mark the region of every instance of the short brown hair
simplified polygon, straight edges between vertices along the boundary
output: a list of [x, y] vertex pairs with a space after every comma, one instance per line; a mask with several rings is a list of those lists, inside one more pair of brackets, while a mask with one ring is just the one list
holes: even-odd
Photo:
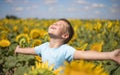
[[62, 19], [58, 19], [65, 22], [68, 24], [68, 30], [69, 36], [65, 41], [64, 43], [68, 43], [72, 38], [74, 34], [74, 30], [71, 24], [67, 19], [63, 18], [60, 18]]

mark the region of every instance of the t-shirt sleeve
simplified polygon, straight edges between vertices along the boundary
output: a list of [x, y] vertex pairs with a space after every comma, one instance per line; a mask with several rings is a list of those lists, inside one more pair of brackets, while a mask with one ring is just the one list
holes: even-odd
[[41, 44], [40, 46], [36, 46], [34, 49], [37, 55], [41, 56]]
[[69, 46], [66, 50], [66, 52], [65, 57], [66, 61], [71, 62], [69, 61], [73, 60], [73, 58], [75, 50], [74, 48]]
[[34, 49], [37, 55], [41, 56], [42, 51], [43, 49], [46, 45], [46, 43], [45, 43], [43, 44], [42, 44], [38, 46], [34, 47]]

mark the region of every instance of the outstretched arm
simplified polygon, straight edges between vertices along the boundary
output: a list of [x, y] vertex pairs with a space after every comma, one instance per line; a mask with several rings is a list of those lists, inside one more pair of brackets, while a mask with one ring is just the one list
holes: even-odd
[[120, 49], [117, 49], [111, 52], [104, 52], [90, 51], [77, 51], [79, 50], [75, 51], [73, 59], [79, 59], [92, 60], [112, 60], [120, 64]]
[[15, 53], [26, 54], [32, 55], [36, 55], [36, 53], [34, 49], [35, 48], [20, 48], [18, 45], [15, 50]]

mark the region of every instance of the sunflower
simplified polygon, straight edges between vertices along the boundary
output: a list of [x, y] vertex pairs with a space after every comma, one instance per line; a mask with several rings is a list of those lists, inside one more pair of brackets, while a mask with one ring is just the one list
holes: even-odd
[[95, 50], [101, 52], [102, 51], [102, 47], [104, 43], [105, 42], [100, 42], [102, 43], [95, 43], [91, 44], [90, 48], [91, 50]]
[[107, 23], [107, 27], [109, 30], [112, 26], [113, 25], [112, 22], [108, 21]]
[[40, 37], [40, 30], [38, 29], [33, 29], [32, 31], [31, 29], [30, 36], [32, 39], [35, 39]]
[[40, 56], [36, 55], [35, 58], [38, 62], [42, 62], [42, 60]]
[[22, 47], [27, 47], [30, 39], [29, 38], [27, 34], [21, 34], [16, 37], [16, 42], [18, 42], [21, 48]]
[[3, 31], [0, 32], [0, 39], [7, 39], [8, 35], [8, 32], [7, 32], [3, 30]]
[[47, 31], [46, 31], [42, 29], [40, 31], [40, 37], [43, 38], [48, 34]]
[[92, 31], [93, 29], [93, 27], [91, 23], [86, 23], [85, 26], [86, 29]]
[[13, 30], [15, 33], [18, 29], [18, 26], [14, 25], [16, 26], [13, 26]]
[[26, 34], [21, 34], [16, 37], [16, 42], [19, 42], [21, 38], [26, 38], [27, 42], [29, 42], [29, 40], [30, 40], [28, 35]]
[[28, 27], [24, 26], [23, 31], [25, 32], [23, 33], [28, 33], [29, 31]]
[[59, 73], [62, 69], [62, 67], [59, 68], [53, 71], [53, 69], [54, 65], [48, 66], [48, 62], [43, 63], [37, 62], [35, 62], [35, 66], [32, 66], [31, 72], [30, 70], [29, 72], [24, 74], [25, 75], [58, 75]]
[[102, 26], [103, 25], [99, 22], [98, 21], [96, 25], [95, 23], [94, 29], [98, 31], [99, 31]]
[[9, 40], [6, 40], [4, 39], [0, 41], [0, 46], [3, 47], [7, 47], [11, 45], [9, 44], [11, 44]]
[[42, 43], [41, 40], [37, 39], [33, 41], [32, 46], [33, 47], [40, 45]]
[[66, 67], [65, 67], [63, 75], [108, 75], [108, 73], [106, 73], [102, 67], [102, 65], [100, 65], [96, 66], [95, 64], [90, 62], [86, 62], [82, 60], [78, 61], [73, 61], [69, 64], [70, 63], [65, 63], [66, 65]]

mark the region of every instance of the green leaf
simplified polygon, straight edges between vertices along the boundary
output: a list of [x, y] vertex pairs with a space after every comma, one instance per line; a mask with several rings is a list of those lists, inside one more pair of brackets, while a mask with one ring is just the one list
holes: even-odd
[[113, 75], [120, 75], [120, 65], [115, 71]]

